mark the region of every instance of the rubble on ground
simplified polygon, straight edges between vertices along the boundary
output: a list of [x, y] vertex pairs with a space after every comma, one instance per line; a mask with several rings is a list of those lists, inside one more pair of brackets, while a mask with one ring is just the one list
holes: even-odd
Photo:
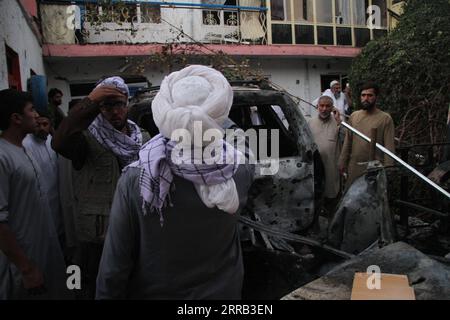
[[401, 274], [408, 276], [410, 284], [414, 289], [417, 300], [450, 300], [450, 265], [436, 261], [406, 243], [398, 242], [380, 249], [375, 248], [365, 252], [354, 258], [341, 264], [322, 277], [305, 285], [283, 297], [283, 300], [350, 300], [353, 280], [355, 272], [366, 272], [368, 267], [374, 265], [379, 266], [382, 273]]

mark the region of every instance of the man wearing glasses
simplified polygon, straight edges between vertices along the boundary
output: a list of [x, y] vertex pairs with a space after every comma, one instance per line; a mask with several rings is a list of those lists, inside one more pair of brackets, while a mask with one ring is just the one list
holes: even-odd
[[107, 228], [110, 209], [117, 182], [124, 167], [137, 160], [140, 147], [150, 138], [135, 123], [127, 119], [129, 90], [123, 79], [119, 77], [113, 77], [102, 80], [88, 96], [71, 109], [67, 118], [63, 120], [55, 134], [52, 144], [53, 149], [72, 161], [73, 171], [73, 186], [76, 210], [74, 222], [78, 248], [70, 248], [74, 254], [72, 262], [81, 267], [82, 290], [80, 298], [87, 299], [93, 299], [95, 295], [95, 283]]

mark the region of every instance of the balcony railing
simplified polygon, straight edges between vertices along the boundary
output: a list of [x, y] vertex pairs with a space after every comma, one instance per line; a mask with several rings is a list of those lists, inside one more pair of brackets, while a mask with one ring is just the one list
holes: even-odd
[[218, 5], [192, 2], [197, 0], [183, 1], [177, 2], [143, 1], [98, 2], [94, 1], [40, 1], [40, 9], [45, 42], [51, 44], [79, 44], [83, 43], [96, 44], [112, 43], [116, 44], [171, 43], [224, 43], [267, 44], [267, 26], [265, 1], [257, 0], [241, 0], [236, 2], [237, 5]]

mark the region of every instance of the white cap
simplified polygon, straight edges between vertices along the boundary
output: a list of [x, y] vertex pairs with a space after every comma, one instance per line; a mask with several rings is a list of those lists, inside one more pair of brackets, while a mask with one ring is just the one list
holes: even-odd
[[334, 80], [330, 83], [330, 87], [331, 89], [334, 85], [339, 84], [339, 81], [335, 80]]

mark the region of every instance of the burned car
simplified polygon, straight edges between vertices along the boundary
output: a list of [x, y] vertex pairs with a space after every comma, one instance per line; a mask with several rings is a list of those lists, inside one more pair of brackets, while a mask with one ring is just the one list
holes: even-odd
[[[272, 175], [261, 174], [267, 166], [267, 159], [260, 157], [261, 150], [253, 150], [257, 158], [255, 181], [250, 191], [248, 205], [246, 211], [251, 212], [258, 217], [267, 225], [276, 225], [279, 229], [290, 232], [305, 230], [313, 223], [315, 211], [315, 199], [320, 196], [323, 185], [322, 167], [317, 149], [306, 121], [297, 105], [287, 93], [276, 89], [265, 82], [250, 82], [232, 83], [234, 94], [234, 100], [229, 116], [230, 120], [239, 128], [245, 131], [253, 128], [258, 136], [258, 148], [262, 148], [261, 142], [263, 138], [266, 144], [266, 150], [270, 150], [274, 141], [271, 141], [272, 133], [275, 129], [278, 135], [279, 155], [277, 172]], [[153, 136], [159, 133], [151, 113], [151, 103], [159, 88], [153, 87], [137, 93], [130, 103], [129, 117]], [[260, 137], [261, 133], [267, 133], [265, 137]]]
[[[257, 150], [252, 150], [256, 158], [255, 171], [255, 179], [249, 193], [247, 205], [241, 213], [241, 239], [243, 247], [246, 276], [244, 282], [243, 298], [254, 299], [275, 299], [280, 297], [303, 283], [310, 281], [313, 277], [306, 272], [311, 263], [304, 260], [289, 243], [275, 236], [268, 235], [259, 228], [270, 227], [288, 234], [300, 234], [311, 227], [315, 220], [316, 204], [322, 193], [324, 182], [323, 166], [307, 122], [296, 102], [288, 93], [275, 88], [265, 81], [231, 82], [234, 94], [233, 104], [229, 115], [230, 123], [246, 132], [253, 129], [257, 135]], [[152, 118], [151, 104], [160, 87], [153, 87], [137, 93], [130, 103], [129, 117], [155, 137], [159, 132]], [[263, 173], [268, 166], [268, 159], [260, 149], [271, 150], [274, 143], [278, 143], [277, 170], [271, 174]], [[275, 142], [272, 137], [278, 137]]]

